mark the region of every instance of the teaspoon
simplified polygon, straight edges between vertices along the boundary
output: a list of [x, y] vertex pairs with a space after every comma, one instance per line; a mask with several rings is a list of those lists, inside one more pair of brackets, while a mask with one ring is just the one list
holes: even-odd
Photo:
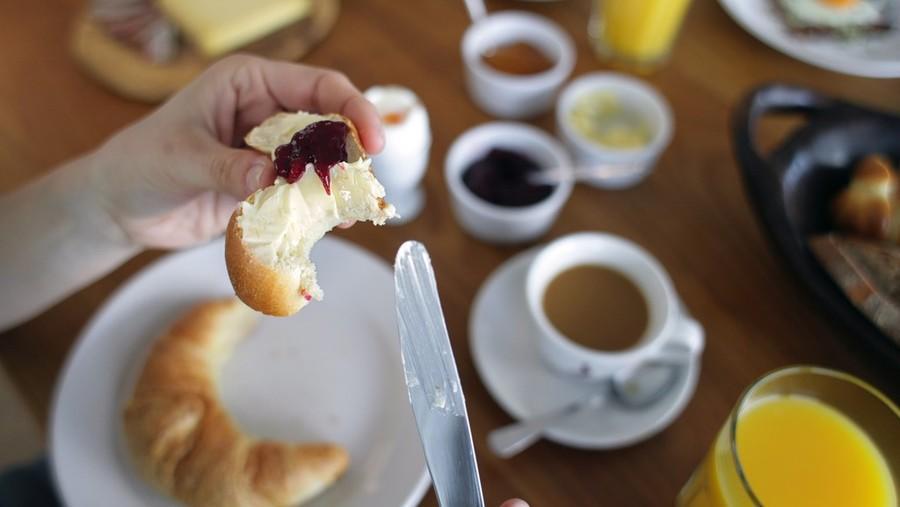
[[642, 365], [626, 375], [614, 375], [609, 379], [604, 380], [599, 388], [574, 401], [554, 410], [492, 430], [488, 436], [488, 444], [494, 454], [503, 458], [509, 458], [521, 452], [537, 441], [548, 428], [586, 411], [599, 408], [612, 398], [623, 407], [630, 409], [641, 409], [653, 404], [667, 394], [675, 384], [676, 377], [682, 362], [673, 363], [664, 363], [655, 362]]

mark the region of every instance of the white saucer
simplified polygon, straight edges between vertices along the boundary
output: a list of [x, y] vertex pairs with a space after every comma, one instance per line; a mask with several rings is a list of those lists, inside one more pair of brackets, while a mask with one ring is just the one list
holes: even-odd
[[[554, 409], [587, 395], [594, 387], [579, 380], [562, 377], [549, 370], [540, 358], [535, 341], [538, 332], [529, 314], [525, 294], [525, 282], [528, 266], [538, 252], [538, 247], [519, 254], [501, 265], [484, 283], [475, 300], [469, 327], [470, 344], [476, 368], [487, 389], [502, 408], [516, 419], [531, 417]], [[640, 410], [628, 409], [612, 401], [596, 410], [587, 411], [550, 428], [546, 433], [547, 438], [557, 443], [583, 449], [613, 449], [627, 446], [649, 438], [666, 428], [683, 410], [694, 393], [699, 375], [699, 360], [695, 359], [678, 374], [675, 386], [665, 397], [649, 407]]]

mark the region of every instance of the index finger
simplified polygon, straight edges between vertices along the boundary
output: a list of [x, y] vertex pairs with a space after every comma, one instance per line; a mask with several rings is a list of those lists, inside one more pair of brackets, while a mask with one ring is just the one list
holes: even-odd
[[350, 119], [356, 126], [365, 149], [371, 153], [377, 153], [382, 150], [384, 143], [380, 116], [375, 108], [352, 83], [344, 74], [331, 70], [283, 62], [276, 62], [259, 59], [259, 64], [262, 78], [272, 98], [284, 108], [290, 110], [312, 109], [321, 114], [338, 113]]

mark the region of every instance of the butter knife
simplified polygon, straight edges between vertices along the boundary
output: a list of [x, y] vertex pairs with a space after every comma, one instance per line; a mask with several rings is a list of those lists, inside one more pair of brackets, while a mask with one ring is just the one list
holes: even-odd
[[421, 243], [409, 241], [401, 246], [395, 259], [395, 289], [402, 362], [409, 396], [432, 481], [439, 504], [445, 507], [485, 507], [464, 398], [442, 310], [429, 254]]

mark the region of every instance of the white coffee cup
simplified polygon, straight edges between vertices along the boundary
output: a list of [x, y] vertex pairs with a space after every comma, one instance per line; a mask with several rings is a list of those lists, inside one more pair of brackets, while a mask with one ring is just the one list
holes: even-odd
[[[704, 346], [704, 328], [687, 314], [666, 272], [654, 257], [637, 245], [620, 237], [602, 233], [586, 232], [569, 235], [553, 241], [540, 252], [529, 267], [526, 283], [526, 294], [530, 313], [539, 329], [538, 343], [541, 356], [550, 367], [558, 372], [590, 379], [603, 379], [615, 374], [623, 374], [648, 362], [686, 363], [699, 356]], [[636, 285], [647, 302], [649, 320], [644, 334], [631, 348], [619, 351], [603, 351], [586, 347], [571, 340], [557, 330], [546, 315], [543, 303], [544, 294], [551, 281], [564, 271], [582, 265], [598, 265], [618, 271]]]

